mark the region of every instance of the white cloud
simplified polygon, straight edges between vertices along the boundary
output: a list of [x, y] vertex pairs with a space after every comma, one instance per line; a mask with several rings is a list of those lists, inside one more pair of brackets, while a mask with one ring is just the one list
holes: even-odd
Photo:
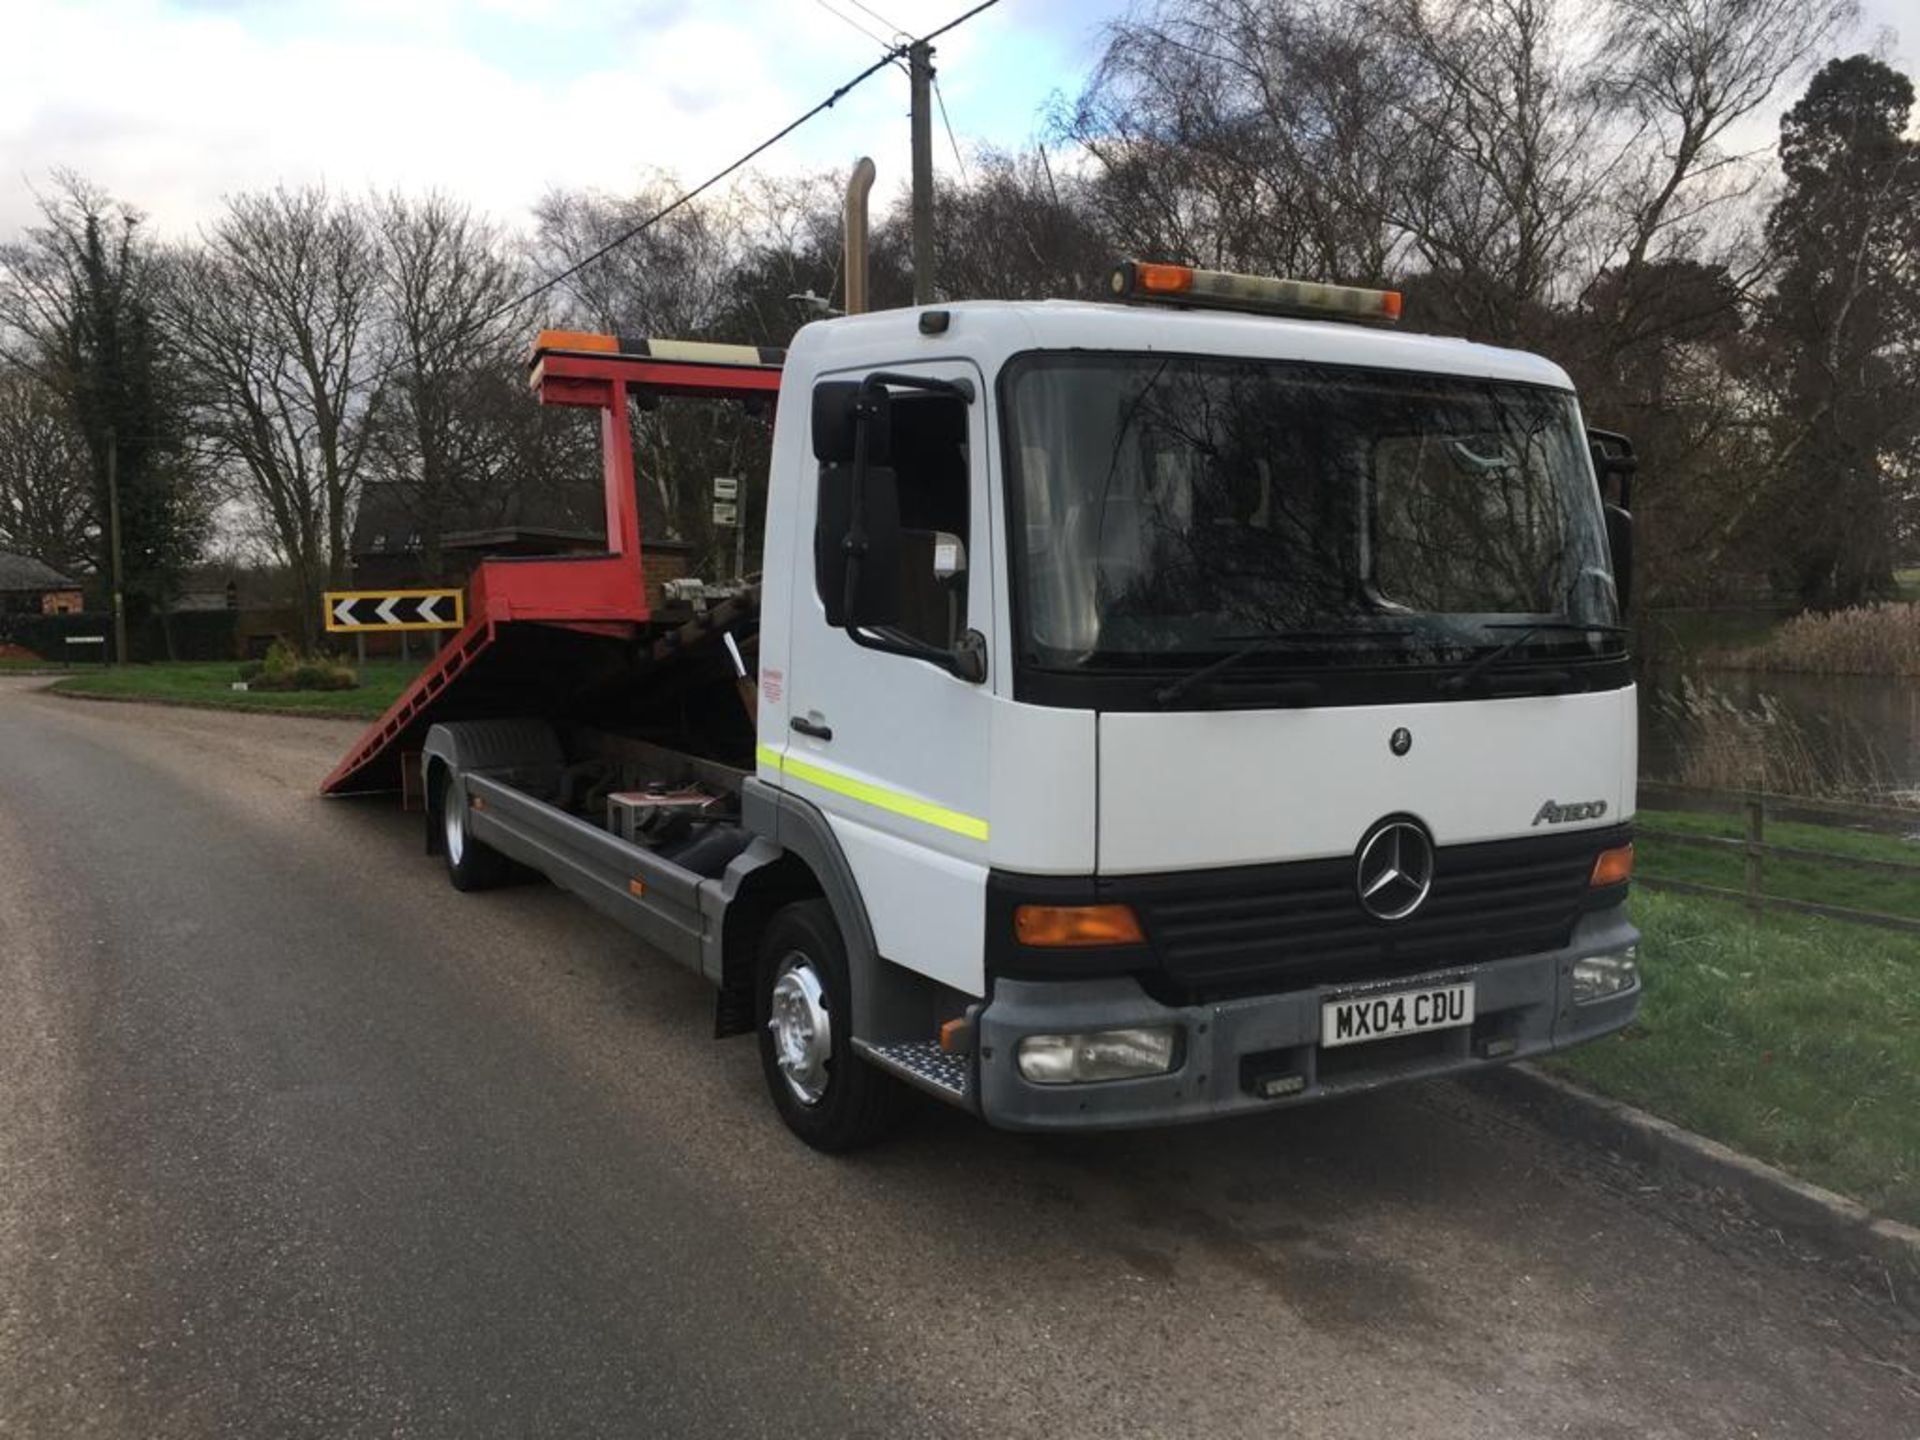
[[[697, 179], [759, 140], [869, 62], [878, 48], [807, 0], [655, 0], [630, 6], [555, 0], [301, 0], [297, 1], [2, 0], [0, 13], [0, 239], [33, 217], [31, 188], [57, 167], [76, 170], [145, 210], [165, 234], [191, 232], [231, 190], [323, 180], [340, 189], [442, 187], [516, 223], [548, 185], [624, 188], [651, 166]], [[1011, 0], [942, 40], [939, 59], [956, 128], [1005, 143], [1025, 138], [1049, 89], [1064, 82], [1073, 39], [1111, 5], [1033, 7]], [[882, 73], [765, 159], [773, 168], [840, 167], [863, 151], [876, 155], [886, 183], [905, 176], [905, 78]], [[872, 7], [918, 32], [962, 9], [961, 0], [890, 0]], [[845, 0], [835, 7], [881, 28]]]
[[[625, 190], [654, 166], [694, 181], [743, 151], [870, 62], [878, 49], [816, 0], [0, 0], [0, 240], [34, 218], [32, 190], [55, 168], [72, 168], [146, 211], [164, 234], [190, 234], [232, 190], [323, 180], [339, 189], [442, 187], [517, 225], [549, 185]], [[962, 136], [1013, 145], [1036, 133], [1039, 109], [1055, 89], [1073, 91], [1092, 59], [1098, 25], [1125, 8], [1126, 0], [1008, 0], [940, 40], [937, 62], [953, 124]], [[905, 182], [907, 142], [905, 77], [883, 72], [781, 145], [761, 163], [771, 169], [842, 168], [863, 151], [879, 162], [883, 197]], [[1894, 58], [1910, 61], [1920, 29], [1920, 0], [1868, 0], [1852, 45], [1869, 44], [1878, 26], [1900, 26]], [[965, 9], [970, 0], [866, 0], [893, 23], [922, 33]], [[843, 15], [883, 33], [887, 27], [850, 0], [824, 0]], [[936, 124], [936, 164], [951, 165], [951, 151]], [[1774, 120], [1755, 123], [1755, 144], [1770, 143]]]

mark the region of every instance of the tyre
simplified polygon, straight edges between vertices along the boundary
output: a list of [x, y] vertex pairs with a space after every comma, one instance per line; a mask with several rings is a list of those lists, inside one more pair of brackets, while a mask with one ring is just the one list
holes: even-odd
[[428, 809], [428, 824], [439, 827], [438, 835], [432, 837], [445, 860], [449, 879], [454, 888], [463, 892], [481, 891], [506, 885], [512, 876], [512, 863], [507, 857], [476, 839], [469, 829], [469, 806], [465, 786], [457, 776], [449, 775], [438, 788], [437, 802]]
[[756, 1014], [763, 1071], [774, 1105], [789, 1128], [809, 1146], [831, 1154], [853, 1150], [882, 1138], [897, 1122], [907, 1095], [903, 1084], [860, 1059], [852, 1050], [850, 976], [844, 943], [828, 903], [817, 899], [791, 904], [774, 914], [763, 935], [756, 976]]

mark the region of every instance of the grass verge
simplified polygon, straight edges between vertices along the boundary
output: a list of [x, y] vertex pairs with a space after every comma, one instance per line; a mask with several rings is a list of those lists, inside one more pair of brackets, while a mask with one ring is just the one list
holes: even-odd
[[1643, 891], [1633, 898], [1646, 988], [1640, 1019], [1623, 1033], [1548, 1061], [1549, 1068], [1822, 1185], [1853, 1196], [1878, 1214], [1920, 1224], [1920, 942], [1905, 936], [1817, 919], [1775, 914], [1755, 922], [1736, 903]]
[[0, 674], [15, 673], [26, 673], [30, 674], [56, 672], [65, 672], [74, 668], [59, 662], [33, 658], [0, 656]]
[[105, 669], [55, 681], [54, 689], [70, 694], [201, 706], [221, 709], [286, 711], [369, 719], [382, 714], [420, 669], [418, 662], [370, 661], [361, 671], [360, 688], [343, 691], [236, 691], [231, 688], [238, 676], [235, 662], [170, 662]]
[[[1739, 851], [1711, 849], [1678, 843], [1647, 832], [1646, 827], [1744, 840], [1744, 818], [1739, 816], [1641, 808], [1636, 839], [1639, 871], [1645, 875], [1738, 890], [1744, 888], [1744, 857]], [[1763, 861], [1762, 889], [1769, 896], [1920, 918], [1920, 877], [1844, 869], [1815, 862], [1768, 856]], [[1769, 820], [1764, 831], [1766, 843], [1857, 858], [1920, 865], [1920, 843], [1890, 834]]]

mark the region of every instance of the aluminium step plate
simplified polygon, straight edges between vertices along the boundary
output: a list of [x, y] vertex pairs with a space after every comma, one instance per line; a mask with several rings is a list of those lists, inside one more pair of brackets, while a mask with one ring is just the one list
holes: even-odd
[[868, 1046], [867, 1051], [871, 1057], [926, 1087], [950, 1098], [965, 1101], [971, 1093], [970, 1056], [947, 1053], [937, 1042], [923, 1041]]

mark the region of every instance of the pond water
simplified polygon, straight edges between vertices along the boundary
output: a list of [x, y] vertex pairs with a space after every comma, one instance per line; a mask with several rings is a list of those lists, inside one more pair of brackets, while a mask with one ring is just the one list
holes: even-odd
[[1683, 782], [1709, 762], [1706, 750], [1767, 749], [1769, 766], [1807, 774], [1789, 788], [1804, 791], [1812, 778], [1824, 789], [1869, 790], [1908, 800], [1920, 792], [1920, 679], [1660, 668], [1640, 675], [1641, 773], [1647, 779]]

